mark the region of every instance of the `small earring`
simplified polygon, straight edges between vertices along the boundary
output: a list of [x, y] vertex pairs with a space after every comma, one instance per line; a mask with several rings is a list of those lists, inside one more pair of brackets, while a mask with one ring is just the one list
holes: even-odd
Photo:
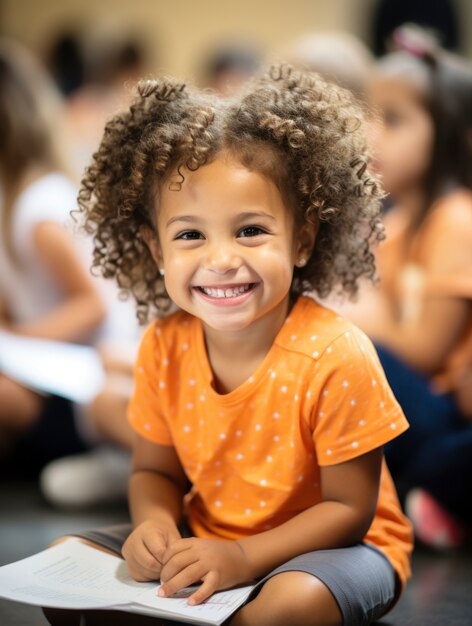
[[165, 275], [165, 271], [164, 268], [160, 268], [159, 271], [160, 275], [163, 277]]
[[297, 266], [302, 267], [304, 267], [306, 264], [306, 259], [304, 258], [298, 259]]

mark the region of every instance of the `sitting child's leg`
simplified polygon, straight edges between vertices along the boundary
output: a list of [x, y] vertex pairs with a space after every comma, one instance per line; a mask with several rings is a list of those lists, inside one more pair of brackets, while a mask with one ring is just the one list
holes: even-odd
[[395, 573], [389, 562], [379, 551], [365, 544], [359, 544], [352, 547], [330, 550], [323, 550], [307, 553], [294, 558], [274, 570], [257, 584], [255, 591], [258, 595], [235, 614], [230, 626], [299, 626], [340, 626], [345, 623], [354, 626], [375, 622], [391, 608], [398, 593]]
[[339, 606], [330, 591], [320, 580], [309, 574], [297, 571], [290, 571], [274, 576], [264, 584], [258, 596], [239, 611], [230, 622], [230, 626], [285, 626], [289, 624], [293, 626], [341, 626], [343, 621]]

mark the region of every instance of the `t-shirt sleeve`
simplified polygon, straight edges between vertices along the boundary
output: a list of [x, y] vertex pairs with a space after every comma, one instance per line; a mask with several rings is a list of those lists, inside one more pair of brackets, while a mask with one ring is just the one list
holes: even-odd
[[314, 406], [311, 418], [313, 438], [318, 460], [320, 466], [338, 464], [352, 459], [383, 445], [408, 429], [408, 423], [389, 386], [373, 345], [367, 337], [358, 330], [347, 331], [328, 346], [318, 363], [318, 371], [313, 380], [313, 393], [318, 393], [318, 400]]
[[133, 429], [141, 436], [155, 443], [162, 445], [173, 445], [173, 440], [167, 422], [161, 408], [164, 404], [165, 385], [161, 381], [159, 364], [166, 358], [163, 353], [163, 344], [160, 340], [161, 334], [159, 321], [149, 327], [142, 337], [134, 370], [134, 390], [128, 408], [128, 419]]

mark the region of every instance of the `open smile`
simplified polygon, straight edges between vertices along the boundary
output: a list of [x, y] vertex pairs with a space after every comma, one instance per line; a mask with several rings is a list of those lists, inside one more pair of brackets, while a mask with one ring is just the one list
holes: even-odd
[[193, 288], [206, 300], [213, 302], [217, 301], [221, 304], [226, 303], [237, 304], [247, 299], [250, 293], [254, 290], [258, 283], [245, 283], [236, 285], [232, 284], [205, 286], [198, 286]]
[[247, 283], [242, 285], [230, 286], [226, 285], [218, 286], [204, 287], [206, 286], [196, 287], [203, 293], [214, 298], [227, 298], [236, 297], [240, 295], [249, 291], [254, 285], [254, 283]]

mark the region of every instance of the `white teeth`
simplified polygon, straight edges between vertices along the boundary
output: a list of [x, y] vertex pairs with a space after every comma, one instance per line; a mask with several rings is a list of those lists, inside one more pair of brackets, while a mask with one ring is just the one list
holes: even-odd
[[214, 298], [230, 298], [238, 296], [244, 293], [250, 289], [250, 283], [245, 285], [241, 285], [233, 288], [225, 288], [227, 289], [205, 287], [201, 287], [202, 291], [207, 295]]

